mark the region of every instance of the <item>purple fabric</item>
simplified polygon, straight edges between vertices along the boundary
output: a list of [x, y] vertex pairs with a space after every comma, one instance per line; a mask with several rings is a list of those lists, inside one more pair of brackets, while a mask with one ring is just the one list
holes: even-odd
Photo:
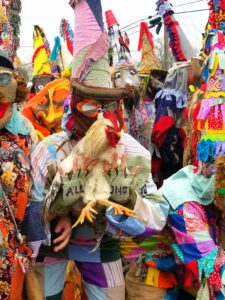
[[141, 256], [141, 255], [146, 253], [146, 249], [139, 247], [132, 249], [130, 253], [125, 256], [126, 260], [130, 262], [134, 261], [136, 259]]
[[102, 265], [102, 263], [94, 263], [80, 262], [76, 262], [77, 267], [78, 269], [81, 273], [85, 282], [96, 285], [101, 287], [106, 288], [108, 287], [107, 282], [104, 271]]
[[221, 110], [223, 119], [223, 123], [225, 126], [225, 104], [222, 104], [221, 106]]
[[[99, 263], [101, 262], [100, 249], [101, 248], [99, 248], [92, 253], [91, 252], [94, 248], [93, 246], [81, 246], [69, 244], [68, 249], [68, 258], [79, 262], [85, 262], [88, 260], [92, 263]], [[91, 255], [89, 254], [91, 253]]]
[[222, 90], [224, 91], [225, 89], [225, 75], [223, 74], [221, 74]]
[[218, 105], [216, 105], [215, 108], [215, 118], [218, 119], [219, 109]]
[[156, 234], [160, 232], [159, 231], [155, 229], [153, 229], [149, 227], [145, 227], [145, 229], [144, 233], [136, 237], [139, 239], [144, 239], [151, 236]]
[[87, 2], [99, 25], [103, 32], [104, 28], [104, 25], [102, 11], [101, 0], [87, 0]]
[[[100, 20], [97, 21], [93, 11], [92, 10], [87, 1], [88, 0], [80, 0], [76, 5], [74, 8], [75, 18], [75, 25], [74, 32], [75, 40], [73, 52], [74, 56], [75, 56], [83, 49], [90, 45], [95, 44], [98, 39], [102, 33], [103, 31], [101, 27], [99, 26]], [[101, 10], [101, 4], [100, 6], [98, 5], [95, 10], [95, 12], [99, 9]], [[102, 14], [102, 10], [98, 14], [99, 16]], [[97, 1], [100, 2], [100, 0]]]
[[211, 107], [209, 105], [210, 99], [204, 99], [201, 104], [201, 106], [198, 114], [197, 119], [204, 120], [205, 120], [209, 113], [211, 109]]
[[219, 156], [224, 155], [225, 153], [225, 142], [224, 142], [217, 140], [215, 143], [215, 148], [214, 155], [213, 155], [215, 159], [218, 155]]
[[197, 246], [198, 250], [202, 253], [202, 256], [204, 256], [211, 252], [212, 251], [216, 248], [215, 244], [213, 240], [207, 240], [209, 241], [199, 242], [198, 241]]

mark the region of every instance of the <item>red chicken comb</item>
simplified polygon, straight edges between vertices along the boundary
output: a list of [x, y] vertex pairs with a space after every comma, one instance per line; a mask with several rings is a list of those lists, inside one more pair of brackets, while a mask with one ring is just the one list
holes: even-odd
[[122, 129], [120, 128], [119, 127], [119, 126], [117, 118], [116, 113], [112, 111], [107, 111], [103, 113], [103, 117], [110, 120], [112, 122], [114, 129], [118, 132]]

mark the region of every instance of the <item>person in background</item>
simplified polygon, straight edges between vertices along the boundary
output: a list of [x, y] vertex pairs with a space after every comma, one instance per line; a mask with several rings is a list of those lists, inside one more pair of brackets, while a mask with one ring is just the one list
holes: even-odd
[[[5, 38], [0, 40], [0, 238], [0, 263], [1, 267], [0, 278], [0, 292], [1, 298], [7, 300], [22, 299], [22, 295], [24, 276], [29, 266], [29, 259], [32, 253], [26, 242], [26, 237], [22, 233], [22, 228], [26, 209], [30, 195], [30, 190], [32, 182], [32, 175], [27, 168], [23, 168], [18, 162], [15, 156], [19, 153], [26, 157], [28, 165], [30, 160], [31, 153], [37, 141], [37, 137], [30, 130], [32, 126], [28, 120], [17, 111], [17, 104], [25, 101], [27, 93], [27, 89], [25, 81], [17, 72], [14, 68], [13, 62], [14, 58], [13, 53], [13, 40], [12, 31], [2, 6], [0, 6], [0, 36]], [[4, 39], [9, 42], [4, 44]]]

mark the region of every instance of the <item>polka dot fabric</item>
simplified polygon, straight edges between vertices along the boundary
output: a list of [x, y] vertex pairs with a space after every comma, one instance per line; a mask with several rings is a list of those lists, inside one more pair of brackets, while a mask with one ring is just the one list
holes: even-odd
[[208, 119], [208, 128], [212, 130], [222, 130], [223, 126], [223, 118], [221, 108], [219, 104], [217, 107], [212, 107], [212, 108], [209, 114]]

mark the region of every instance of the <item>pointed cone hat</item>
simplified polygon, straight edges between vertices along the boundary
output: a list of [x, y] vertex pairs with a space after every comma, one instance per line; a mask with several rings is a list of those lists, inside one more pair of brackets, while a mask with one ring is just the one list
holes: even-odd
[[139, 71], [140, 74], [149, 74], [151, 70], [156, 69], [160, 69], [160, 65], [155, 53], [154, 50], [153, 36], [152, 35], [148, 28], [148, 24], [145, 22], [141, 22], [140, 25], [140, 34], [139, 38], [138, 51], [142, 50], [142, 54], [141, 65]]
[[106, 21], [108, 26], [108, 34], [110, 38], [109, 57], [110, 62], [110, 66], [115, 68], [128, 65], [135, 65], [134, 61], [131, 55], [129, 47], [129, 42], [130, 44], [129, 38], [126, 32], [121, 32], [119, 26], [119, 24], [112, 11], [110, 10], [105, 12]]
[[62, 61], [64, 69], [68, 67], [68, 65], [70, 65], [73, 59], [73, 57], [69, 50], [68, 49], [66, 44], [63, 40], [61, 43], [61, 53]]
[[22, 10], [22, 0], [18, 0], [14, 1], [7, 1], [9, 6], [9, 13], [10, 23], [12, 27], [13, 34], [14, 40], [14, 51], [16, 52], [20, 44], [20, 31], [21, 19], [20, 14]]
[[[190, 59], [190, 58], [195, 56], [195, 51], [187, 37], [184, 32], [180, 25], [178, 25], [177, 28], [178, 33], [180, 41], [182, 51], [186, 58], [186, 59]], [[172, 18], [176, 23], [176, 20], [174, 16], [172, 16]]]
[[32, 60], [33, 66], [33, 76], [48, 74], [51, 74], [51, 68], [50, 57], [51, 53], [48, 41], [47, 40], [44, 32], [42, 28], [37, 25], [34, 25], [33, 38], [33, 46], [34, 52]]
[[119, 24], [117, 20], [112, 11], [113, 10], [109, 10], [105, 12], [105, 16], [108, 29], [109, 28], [115, 25], [118, 25], [119, 27]]
[[62, 38], [66, 44], [68, 50], [73, 56], [73, 49], [74, 37], [74, 33], [67, 19], [62, 19], [60, 25], [60, 34]]

